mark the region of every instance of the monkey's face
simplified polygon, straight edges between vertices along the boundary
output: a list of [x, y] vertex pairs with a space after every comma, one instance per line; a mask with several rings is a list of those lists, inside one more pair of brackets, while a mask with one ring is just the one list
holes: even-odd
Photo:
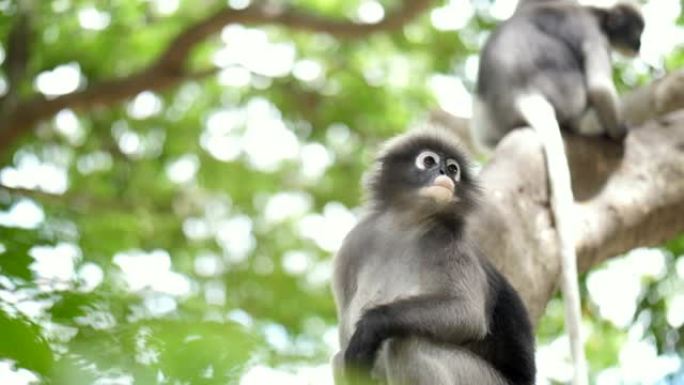
[[458, 149], [449, 144], [430, 137], [423, 137], [404, 144], [394, 151], [390, 151], [380, 159], [380, 171], [371, 185], [376, 200], [406, 209], [417, 209], [424, 212], [432, 212], [436, 210], [442, 212], [452, 212], [456, 215], [464, 214], [466, 210], [472, 206], [474, 200], [475, 184], [469, 172], [469, 166], [468, 162]]
[[423, 197], [433, 200], [436, 204], [447, 204], [454, 200], [460, 199], [456, 193], [456, 184], [460, 182], [461, 176], [461, 167], [457, 160], [445, 154], [438, 154], [430, 150], [424, 150], [418, 154], [415, 159], [415, 178], [421, 186], [418, 189], [418, 194]]
[[606, 22], [605, 28], [609, 38], [611, 46], [617, 51], [626, 56], [632, 57], [637, 55], [639, 51], [641, 43], [641, 37], [644, 27], [644, 23], [643, 18], [637, 9], [627, 4], [617, 4], [609, 13]]

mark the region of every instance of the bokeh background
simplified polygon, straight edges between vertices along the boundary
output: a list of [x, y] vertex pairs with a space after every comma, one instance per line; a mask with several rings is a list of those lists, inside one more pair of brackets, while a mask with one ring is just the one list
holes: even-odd
[[[0, 384], [241, 384], [332, 384], [328, 359], [337, 348], [336, 319], [329, 284], [332, 255], [361, 212], [360, 178], [381, 141], [423, 121], [436, 109], [468, 118], [479, 49], [492, 27], [512, 13], [516, 0], [440, 0], [408, 23], [359, 38], [301, 30], [296, 19], [266, 23], [243, 19], [204, 36], [182, 55], [184, 66], [155, 66], [176, 37], [226, 9], [241, 10], [256, 5], [247, 0], [0, 0], [0, 117], [16, 103], [36, 97], [50, 101], [87, 91], [83, 100], [48, 112], [31, 107], [20, 120], [0, 124]], [[684, 235], [658, 248], [636, 250], [594, 268], [583, 279], [583, 316], [589, 339], [588, 355], [595, 384], [683, 384]], [[616, 57], [616, 78], [620, 91], [636, 87], [684, 64], [684, 0], [642, 1], [646, 22], [642, 54], [634, 61]], [[386, 18], [402, 3], [390, 0], [252, 0], [277, 12], [288, 9], [326, 21], [370, 25]], [[564, 383], [571, 376], [560, 299], [551, 300], [537, 330], [539, 384]], [[127, 79], [136, 91], [129, 97], [110, 90], [107, 81]], [[24, 125], [24, 134], [11, 136], [9, 127]]]

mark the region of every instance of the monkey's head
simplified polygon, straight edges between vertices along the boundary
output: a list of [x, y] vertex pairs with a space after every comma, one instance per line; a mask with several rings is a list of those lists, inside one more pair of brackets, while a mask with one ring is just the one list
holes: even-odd
[[633, 5], [626, 3], [622, 3], [616, 5], [603, 14], [601, 22], [602, 27], [606, 33], [612, 47], [617, 51], [627, 56], [636, 56], [639, 51], [641, 43], [641, 35], [645, 26], [643, 17], [638, 9]]
[[405, 210], [409, 212], [419, 212], [421, 216], [428, 216], [445, 214], [445, 218], [452, 217], [456, 220], [466, 214], [474, 205], [478, 189], [470, 171], [471, 167], [468, 160], [460, 149], [457, 141], [446, 133], [434, 129], [408, 133], [389, 141], [384, 150], [378, 158], [375, 170], [369, 175], [367, 184], [371, 201], [376, 208]]

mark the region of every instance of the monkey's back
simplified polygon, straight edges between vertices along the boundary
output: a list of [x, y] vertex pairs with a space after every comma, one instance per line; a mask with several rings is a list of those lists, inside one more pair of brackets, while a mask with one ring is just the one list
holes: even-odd
[[516, 99], [521, 95], [540, 92], [554, 107], [560, 124], [565, 125], [582, 113], [587, 108], [586, 80], [584, 74], [582, 44], [590, 36], [601, 36], [597, 21], [583, 8], [573, 4], [543, 3], [532, 4], [519, 11], [497, 28], [489, 38], [482, 51], [476, 89], [477, 96], [488, 115], [494, 117], [488, 124], [486, 136], [493, 136], [485, 142], [496, 142], [512, 129], [526, 125], [516, 106]]

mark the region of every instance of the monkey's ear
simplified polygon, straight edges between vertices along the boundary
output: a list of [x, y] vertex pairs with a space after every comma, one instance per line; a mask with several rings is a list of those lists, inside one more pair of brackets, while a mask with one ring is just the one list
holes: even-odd
[[621, 6], [617, 6], [610, 11], [607, 11], [605, 17], [604, 21], [605, 29], [610, 32], [616, 32], [623, 28], [625, 24], [625, 19], [624, 10]]

